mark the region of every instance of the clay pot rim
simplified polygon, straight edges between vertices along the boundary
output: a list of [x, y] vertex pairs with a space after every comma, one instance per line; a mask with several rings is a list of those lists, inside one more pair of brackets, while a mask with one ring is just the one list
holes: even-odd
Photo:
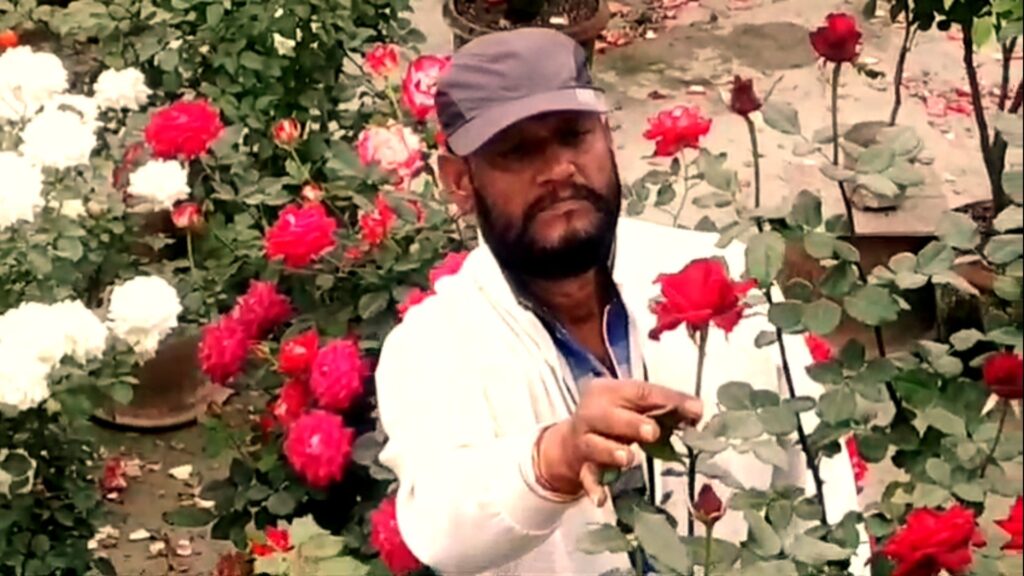
[[[580, 43], [586, 43], [594, 41], [604, 31], [611, 17], [609, 8], [606, 0], [594, 0], [597, 4], [597, 10], [591, 18], [565, 27], [545, 26], [563, 33]], [[457, 12], [454, 0], [445, 0], [443, 7], [443, 16], [454, 32], [469, 38], [473, 38], [500, 31], [484, 27], [474, 22]]]

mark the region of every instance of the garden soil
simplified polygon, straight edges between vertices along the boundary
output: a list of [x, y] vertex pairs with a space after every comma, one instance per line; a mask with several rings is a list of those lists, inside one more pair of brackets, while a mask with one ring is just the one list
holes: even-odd
[[[594, 72], [612, 104], [619, 167], [625, 182], [638, 177], [658, 162], [648, 157], [653, 147], [641, 137], [648, 117], [667, 106], [681, 104], [700, 105], [715, 121], [704, 145], [713, 151], [727, 151], [731, 165], [739, 170], [744, 194], [750, 194], [748, 136], [742, 119], [727, 113], [728, 87], [734, 74], [752, 77], [761, 94], [777, 81], [773, 97], [796, 104], [805, 135], [828, 123], [829, 72], [818, 64], [806, 36], [831, 11], [860, 12], [862, 3], [837, 0], [705, 0], [675, 4], [675, 17], [624, 47], [608, 48], [596, 57]], [[942, 211], [986, 198], [988, 186], [972, 117], [965, 110], [962, 90], [966, 87], [959, 39], [935, 30], [920, 35], [907, 63], [904, 102], [899, 122], [914, 127], [927, 145], [925, 154], [932, 159], [928, 184], [897, 213], [857, 214], [859, 232], [910, 233], [930, 229]], [[115, 504], [121, 536], [116, 546], [107, 550], [122, 574], [141, 576], [172, 574], [208, 575], [226, 544], [206, 542], [203, 530], [183, 530], [161, 524], [161, 514], [176, 507], [177, 494], [191, 490], [187, 483], [168, 476], [166, 469], [182, 464], [194, 464], [195, 481], [224, 474], [227, 460], [203, 458], [203, 429], [194, 427], [171, 433], [129, 436], [102, 430], [101, 437], [108, 448], [134, 453], [144, 461], [163, 462], [163, 472], [149, 472], [130, 480], [122, 504]], [[819, 174], [817, 156], [793, 156], [796, 139], [773, 132], [759, 121], [766, 204], [782, 202], [802, 189], [819, 191], [829, 214], [843, 210], [834, 185]], [[848, 69], [842, 79], [839, 108], [842, 124], [887, 119], [893, 99], [889, 79], [873, 80]], [[891, 76], [903, 31], [881, 17], [863, 23], [864, 35], [863, 62]], [[425, 53], [450, 52], [452, 35], [442, 19], [442, 0], [414, 0], [413, 23], [426, 33]], [[142, 527], [155, 535], [168, 533], [172, 543], [193, 536], [191, 557], [149, 557], [150, 540], [128, 542], [128, 534]], [[1001, 62], [992, 46], [976, 57], [982, 85], [992, 90], [999, 77]], [[228, 400], [227, 411], [240, 426], [252, 401], [238, 395]], [[688, 206], [681, 221], [691, 225], [708, 212]], [[1021, 80], [1022, 67], [1019, 48], [1012, 66], [1013, 86]], [[872, 486], [884, 484], [886, 471], [873, 469]], [[665, 223], [667, 217], [659, 211], [649, 211], [642, 217]], [[1007, 164], [1021, 165], [1020, 149], [1012, 151]], [[871, 485], [864, 498], [874, 498]]]

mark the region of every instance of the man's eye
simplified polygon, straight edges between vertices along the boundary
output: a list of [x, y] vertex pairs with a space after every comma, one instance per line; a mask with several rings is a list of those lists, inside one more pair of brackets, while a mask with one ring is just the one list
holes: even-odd
[[577, 143], [584, 139], [592, 130], [580, 127], [571, 127], [573, 128], [568, 128], [562, 132], [561, 140], [568, 144]]

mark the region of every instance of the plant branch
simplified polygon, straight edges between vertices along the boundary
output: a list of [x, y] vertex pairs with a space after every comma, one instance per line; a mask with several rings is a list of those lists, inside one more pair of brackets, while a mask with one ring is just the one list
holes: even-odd
[[974, 115], [977, 127], [981, 150], [987, 174], [989, 179], [994, 207], [997, 212], [1009, 204], [1009, 199], [1003, 190], [1002, 181], [1002, 173], [1005, 160], [1006, 144], [997, 132], [994, 144], [985, 115], [981, 89], [974, 61], [973, 28], [972, 22], [962, 25], [963, 35], [963, 61], [969, 84]]
[[910, 4], [909, 0], [906, 4], [905, 15], [906, 25], [898, 58], [894, 74], [894, 100], [893, 107], [890, 114], [889, 125], [895, 126], [902, 103], [902, 85], [905, 68], [905, 64], [910, 51], [913, 40], [916, 35], [916, 28], [912, 23], [912, 17]]
[[[761, 207], [761, 172], [759, 148], [755, 123], [747, 116], [743, 116], [748, 128], [751, 145], [754, 175], [754, 206], [756, 210]], [[760, 218], [757, 220], [759, 232], [763, 231]]]
[[686, 160], [685, 153], [685, 149], [680, 151], [680, 158], [683, 169], [683, 183], [684, 193], [680, 203], [673, 215], [673, 228], [678, 227], [679, 218], [687, 203], [690, 190], [689, 175], [689, 166]]
[[1001, 46], [1002, 50], [1002, 72], [1000, 85], [999, 100], [998, 106], [1000, 111], [1005, 111], [1007, 102], [1009, 96], [1010, 76], [1012, 57], [1015, 51], [1018, 38], [1015, 36]]
[[1009, 401], [1004, 399], [1000, 401], [1001, 407], [1001, 413], [997, 431], [992, 446], [983, 463], [980, 473], [979, 479], [984, 479], [985, 475], [990, 464], [993, 461], [995, 452], [1001, 439], [1009, 411]]
[[[706, 354], [706, 348], [709, 328], [705, 328], [697, 332], [698, 339], [698, 349], [697, 372], [695, 387], [695, 397], [700, 401], [702, 397], [702, 386], [704, 362]], [[691, 510], [695, 508], [696, 491], [697, 461], [700, 454], [688, 446], [687, 451], [689, 456], [687, 473], [688, 477], [688, 497], [690, 500]], [[691, 511], [687, 516], [687, 534], [691, 537], [695, 536], [693, 515]]]
[[1009, 114], [1015, 114], [1019, 112], [1024, 104], [1024, 81], [1021, 81], [1018, 85], [1014, 98], [1008, 109]]
[[[841, 76], [841, 63], [837, 62], [833, 70], [831, 100], [831, 114], [833, 143], [833, 153], [832, 162], [834, 166], [839, 167], [839, 140], [838, 117], [838, 102], [839, 84]], [[842, 181], [838, 183], [851, 236], [856, 235], [852, 204], [847, 193], [845, 185]]]
[[712, 554], [713, 532], [713, 527], [709, 526], [706, 530], [704, 552], [705, 561], [704, 568], [704, 576], [710, 576], [712, 568]]

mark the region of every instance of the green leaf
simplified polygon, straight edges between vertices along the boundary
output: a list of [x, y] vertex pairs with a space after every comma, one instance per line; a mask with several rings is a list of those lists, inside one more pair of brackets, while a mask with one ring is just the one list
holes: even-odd
[[251, 484], [254, 476], [252, 468], [244, 461], [238, 458], [231, 460], [229, 475], [233, 483], [240, 488], [244, 488]]
[[631, 547], [628, 540], [618, 527], [610, 524], [603, 524], [598, 527], [585, 532], [577, 539], [577, 549], [585, 554], [620, 553], [629, 551]]
[[797, 533], [789, 549], [795, 560], [814, 566], [818, 566], [830, 562], [834, 562], [849, 559], [855, 551], [842, 548], [834, 544], [815, 539], [803, 534]]
[[826, 391], [820, 398], [818, 406], [818, 412], [825, 423], [834, 424], [854, 419], [856, 412], [857, 403], [855, 394], [849, 389], [843, 388]]
[[766, 433], [774, 435], [787, 435], [796, 431], [797, 427], [797, 420], [796, 415], [790, 407], [776, 406], [763, 408], [759, 411], [758, 417]]
[[631, 198], [627, 204], [627, 215], [632, 216], [638, 216], [645, 211], [645, 206], [643, 202], [637, 198]]
[[955, 251], [948, 245], [940, 241], [932, 241], [917, 255], [917, 271], [923, 274], [932, 275], [941, 273], [950, 269], [955, 259], [956, 255]]
[[925, 175], [911, 164], [904, 160], [897, 159], [892, 166], [881, 174], [898, 186], [908, 188], [923, 185], [926, 181]]
[[857, 446], [860, 453], [866, 462], [873, 463], [877, 463], [884, 460], [888, 453], [889, 444], [885, 436], [881, 434], [871, 433], [857, 436]]
[[796, 566], [792, 560], [775, 560], [744, 564], [738, 576], [764, 576], [768, 575], [775, 576], [798, 576], [798, 572]]
[[682, 440], [685, 445], [696, 451], [709, 454], [716, 454], [728, 449], [728, 443], [716, 437], [706, 430], [697, 430], [693, 428], [688, 428], [683, 433]]
[[819, 260], [829, 258], [831, 258], [834, 252], [835, 239], [832, 235], [813, 231], [804, 236], [804, 246], [805, 250], [811, 257]]
[[1001, 232], [1007, 232], [1024, 228], [1024, 208], [1019, 206], [1011, 205], [1000, 212], [993, 222], [994, 229]]
[[62, 237], [57, 240], [56, 245], [56, 254], [73, 262], [80, 260], [83, 255], [83, 247], [78, 238], [68, 237]]
[[[712, 154], [706, 150], [702, 149], [697, 159], [697, 166], [705, 181], [712, 187], [723, 192], [733, 193], [739, 189], [737, 172], [725, 166], [726, 158], [724, 154], [716, 155]], [[722, 194], [729, 199], [725, 206], [732, 203], [732, 194]], [[693, 201], [697, 205], [697, 198]]]
[[807, 497], [798, 501], [794, 507], [794, 512], [798, 518], [803, 520], [814, 521], [820, 520], [821, 516], [821, 507], [816, 497]]
[[791, 219], [794, 224], [813, 230], [822, 225], [822, 202], [819, 196], [808, 190], [801, 190], [797, 195], [794, 201], [791, 213]]
[[949, 491], [944, 488], [932, 484], [920, 483], [915, 488], [911, 501], [916, 508], [936, 508], [943, 507], [949, 502], [951, 495]]
[[900, 309], [898, 304], [889, 292], [880, 286], [868, 285], [860, 288], [850, 295], [844, 298], [844, 307], [847, 313], [855, 319], [870, 326], [877, 326], [895, 321], [898, 317]]
[[840, 350], [838, 356], [845, 369], [850, 370], [860, 370], [864, 365], [866, 353], [865, 347], [862, 343], [855, 339], [849, 339]]
[[708, 425], [707, 430], [716, 436], [732, 439], [745, 440], [755, 438], [763, 434], [763, 428], [753, 412], [741, 411], [728, 411], [717, 414]]
[[797, 135], [801, 133], [798, 111], [789, 103], [773, 100], [769, 100], [763, 104], [761, 111], [765, 123], [771, 128], [784, 134], [793, 135]]
[[751, 397], [752, 403], [755, 408], [765, 408], [779, 406], [782, 401], [777, 393], [770, 390], [755, 390]]
[[673, 186], [669, 183], [665, 183], [658, 188], [654, 206], [659, 207], [670, 205], [675, 200], [676, 192]]
[[134, 396], [134, 386], [128, 383], [122, 382], [115, 382], [109, 386], [106, 390], [107, 395], [119, 404], [126, 405], [130, 403]]
[[857, 275], [855, 267], [851, 263], [845, 262], [840, 262], [828, 268], [818, 284], [818, 288], [823, 295], [833, 298], [841, 298], [847, 295], [853, 288], [857, 281]]
[[295, 497], [290, 493], [286, 491], [278, 491], [269, 498], [266, 502], [266, 509], [276, 516], [289, 516], [294, 510], [297, 504]]
[[949, 487], [952, 481], [952, 468], [949, 464], [938, 458], [930, 458], [926, 463], [926, 471], [931, 478], [941, 486], [945, 487]]
[[959, 498], [967, 502], [982, 503], [985, 501], [985, 490], [980, 484], [972, 482], [967, 483], [960, 483], [953, 487], [953, 493]]
[[316, 534], [300, 546], [301, 555], [306, 558], [328, 558], [337, 556], [345, 548], [345, 543], [343, 539], [329, 534]]
[[809, 330], [820, 335], [826, 335], [832, 332], [839, 325], [842, 315], [842, 309], [838, 304], [826, 299], [820, 299], [803, 307], [802, 320], [803, 326]]
[[758, 333], [758, 334], [755, 338], [755, 347], [759, 349], [774, 345], [777, 341], [777, 333], [774, 331], [769, 331], [765, 330]]
[[349, 576], [366, 576], [369, 572], [369, 566], [350, 556], [340, 557], [324, 559], [317, 563], [315, 573], [324, 575], [335, 574]]
[[371, 292], [364, 295], [359, 300], [357, 309], [360, 316], [365, 319], [372, 318], [385, 309], [390, 300], [390, 291], [386, 290]]
[[1022, 283], [1021, 279], [1004, 276], [997, 276], [993, 283], [993, 290], [999, 297], [1008, 302], [1016, 302], [1021, 300], [1022, 294]]
[[205, 13], [208, 26], [215, 26], [219, 24], [224, 14], [224, 8], [223, 4], [215, 3], [207, 5]]
[[795, 329], [800, 327], [803, 315], [803, 304], [798, 302], [783, 302], [772, 304], [769, 309], [768, 318], [771, 323], [785, 331]]
[[745, 382], [729, 382], [719, 387], [717, 395], [718, 401], [725, 408], [731, 410], [748, 410], [752, 408], [751, 397], [753, 390], [752, 386]]
[[267, 574], [273, 576], [278, 576], [290, 574], [291, 568], [288, 557], [281, 555], [276, 556], [256, 557], [253, 567], [255, 572], [259, 574]]
[[921, 415], [920, 418], [923, 423], [939, 430], [947, 434], [958, 437], [965, 437], [967, 434], [965, 424], [963, 418], [955, 415], [943, 408], [939, 407], [934, 407], [926, 409]]
[[786, 453], [778, 444], [774, 439], [763, 439], [751, 443], [750, 446], [758, 460], [762, 462], [773, 466], [782, 470], [788, 469], [789, 465]]
[[842, 368], [839, 362], [835, 361], [830, 361], [826, 362], [817, 362], [806, 367], [805, 370], [810, 378], [814, 381], [823, 384], [833, 384], [837, 385], [843, 383], [843, 375]]
[[837, 240], [834, 245], [835, 252], [840, 259], [850, 262], [859, 262], [860, 258], [859, 252], [853, 245], [846, 242]]
[[163, 519], [166, 523], [174, 526], [192, 528], [205, 526], [215, 520], [216, 516], [212, 511], [193, 507], [180, 507], [174, 510], [168, 511], [163, 514]]
[[785, 249], [785, 241], [780, 233], [772, 231], [768, 231], [757, 234], [750, 239], [745, 250], [747, 270], [749, 276], [757, 280], [761, 286], [767, 286], [775, 279], [783, 265]]
[[888, 169], [893, 163], [895, 159], [895, 153], [893, 149], [886, 145], [879, 144], [868, 147], [859, 155], [856, 165], [856, 171], [860, 174], [878, 174]]
[[693, 204], [700, 208], [706, 209], [717, 208], [723, 208], [732, 205], [733, 201], [733, 197], [723, 192], [710, 192], [699, 195], [693, 199]]
[[957, 212], [946, 212], [941, 217], [936, 226], [936, 234], [942, 242], [955, 248], [966, 249], [974, 248], [981, 239], [976, 224], [968, 215]]
[[801, 302], [810, 302], [813, 298], [814, 288], [807, 280], [800, 278], [794, 278], [786, 283], [783, 288], [783, 292], [786, 298], [790, 300], [795, 300]]
[[771, 557], [779, 554], [782, 548], [782, 543], [779, 537], [776, 533], [760, 514], [750, 510], [745, 510], [744, 515], [748, 527], [749, 535], [748, 546], [755, 553], [762, 557]]
[[1024, 173], [1020, 170], [1006, 170], [1002, 176], [1002, 183], [1005, 191], [1017, 205], [1024, 203]]
[[1019, 328], [1012, 326], [1006, 326], [987, 332], [986, 339], [994, 343], [1009, 346], [1020, 347], [1024, 341], [1024, 332]]
[[914, 272], [898, 272], [895, 277], [895, 284], [902, 290], [912, 290], [920, 288], [927, 284], [929, 280], [928, 276]]
[[985, 248], [984, 253], [985, 257], [994, 264], [1006, 264], [1021, 257], [1024, 252], [1024, 243], [1020, 235], [1013, 235], [1005, 234], [991, 238]]
[[635, 515], [635, 532], [640, 544], [646, 552], [670, 568], [684, 574], [690, 573], [693, 564], [689, 556], [688, 550], [680, 540], [675, 530], [662, 514], [652, 513], [637, 508]]
[[819, 169], [822, 174], [827, 178], [833, 181], [840, 182], [848, 182], [856, 180], [857, 176], [856, 172], [827, 163], [821, 165]]
[[856, 179], [857, 186], [862, 187], [871, 193], [882, 198], [891, 199], [898, 197], [900, 193], [899, 189], [893, 181], [886, 177], [880, 174], [861, 174]]
[[948, 270], [934, 274], [931, 278], [933, 283], [937, 285], [949, 285], [966, 294], [973, 296], [979, 296], [980, 294], [976, 288], [962, 276], [952, 270]]

